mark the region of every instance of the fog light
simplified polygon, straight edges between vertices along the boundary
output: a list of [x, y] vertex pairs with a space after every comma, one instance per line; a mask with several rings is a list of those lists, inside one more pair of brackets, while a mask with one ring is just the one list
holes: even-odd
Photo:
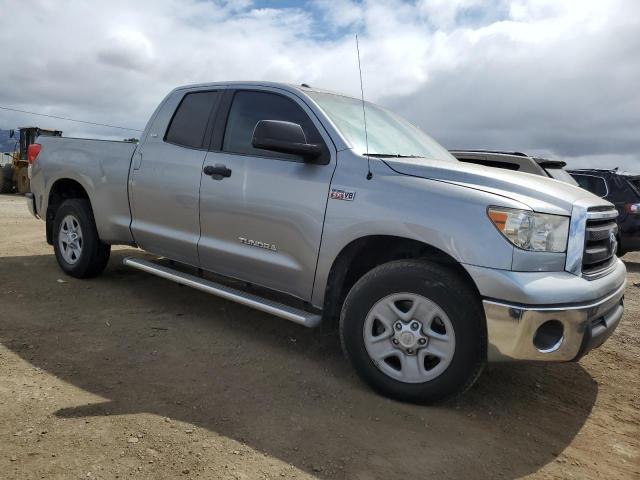
[[537, 350], [543, 353], [550, 353], [556, 351], [562, 344], [564, 337], [564, 328], [562, 323], [557, 320], [549, 320], [544, 323], [537, 329], [533, 339], [533, 343]]

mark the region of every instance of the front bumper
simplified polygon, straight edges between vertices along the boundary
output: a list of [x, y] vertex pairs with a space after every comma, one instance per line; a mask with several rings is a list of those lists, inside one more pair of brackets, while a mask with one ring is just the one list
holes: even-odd
[[[493, 362], [522, 360], [559, 361], [577, 360], [591, 349], [599, 347], [613, 332], [622, 318], [625, 286], [625, 282], [611, 294], [595, 302], [548, 307], [526, 306], [489, 300], [483, 301], [487, 324], [488, 340], [488, 360]], [[541, 330], [552, 326], [541, 335]]]

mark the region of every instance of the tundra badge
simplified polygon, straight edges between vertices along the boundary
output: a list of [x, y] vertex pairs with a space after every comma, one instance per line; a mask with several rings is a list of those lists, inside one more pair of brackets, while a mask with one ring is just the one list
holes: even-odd
[[268, 243], [249, 239], [242, 237], [238, 237], [239, 241], [243, 244], [256, 247], [265, 249], [273, 251], [277, 251], [277, 247], [273, 244]]

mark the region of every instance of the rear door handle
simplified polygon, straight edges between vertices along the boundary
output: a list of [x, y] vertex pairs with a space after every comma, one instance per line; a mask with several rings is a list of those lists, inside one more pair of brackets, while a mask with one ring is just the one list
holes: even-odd
[[210, 165], [204, 166], [203, 172], [205, 175], [212, 176], [212, 178], [219, 180], [223, 178], [230, 177], [232, 172], [232, 170], [221, 164], [217, 164], [214, 166]]

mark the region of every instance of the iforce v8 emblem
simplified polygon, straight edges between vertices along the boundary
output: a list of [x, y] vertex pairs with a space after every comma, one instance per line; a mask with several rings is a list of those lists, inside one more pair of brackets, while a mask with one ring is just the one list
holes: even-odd
[[332, 188], [329, 193], [329, 198], [331, 199], [349, 201], [353, 201], [355, 198], [355, 191], [350, 191], [334, 188]]

